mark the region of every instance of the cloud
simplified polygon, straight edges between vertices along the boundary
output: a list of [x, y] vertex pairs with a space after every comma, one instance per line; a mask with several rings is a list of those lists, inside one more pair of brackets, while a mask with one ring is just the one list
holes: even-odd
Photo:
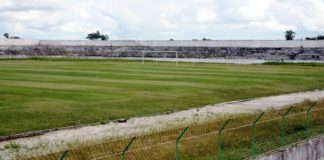
[[217, 14], [214, 10], [207, 8], [202, 8], [202, 9], [198, 11], [195, 17], [195, 21], [202, 24], [206, 24], [215, 23], [219, 21], [219, 18]]
[[238, 14], [241, 16], [243, 20], [261, 20], [265, 18], [266, 17], [266, 13], [271, 5], [272, 4], [276, 1], [274, 0], [243, 0], [243, 5], [239, 7], [238, 8]]
[[283, 32], [291, 29], [293, 30], [297, 30], [297, 27], [293, 25], [288, 25], [282, 24], [274, 20], [269, 20], [271, 21], [253, 21], [249, 23], [251, 28], [261, 29], [264, 30], [275, 31], [279, 31]]
[[98, 30], [109, 35], [113, 39], [187, 39], [200, 38], [204, 37], [218, 39], [242, 39], [246, 38], [265, 39], [278, 39], [283, 38], [282, 32], [288, 29], [298, 30], [297, 35], [305, 35], [309, 33], [316, 34], [323, 34], [324, 30], [324, 23], [323, 19], [324, 11], [324, 0], [221, 0], [217, 1], [213, 0], [140, 0], [136, 1], [128, 0], [44, 0], [30, 0], [26, 1], [18, 0], [0, 0], [0, 32], [8, 32], [29, 39], [84, 39], [86, 34]]
[[324, 23], [323, 19], [324, 11], [324, 1], [320, 0], [311, 0], [309, 1], [313, 4], [311, 8], [313, 9], [311, 10], [305, 10], [304, 13], [310, 16], [305, 16], [304, 21], [304, 27], [309, 30], [318, 31], [324, 32]]
[[0, 6], [0, 8], [4, 9], [9, 8], [13, 8], [15, 5], [14, 1], [10, 0], [5, 0], [7, 1], [1, 1]]

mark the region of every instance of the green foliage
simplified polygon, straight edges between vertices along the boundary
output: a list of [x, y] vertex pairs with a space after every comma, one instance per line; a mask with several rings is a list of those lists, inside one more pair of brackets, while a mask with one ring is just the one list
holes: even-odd
[[213, 39], [205, 38], [206, 37], [202, 38], [202, 41], [211, 41]]
[[285, 36], [286, 40], [294, 40], [295, 36], [296, 33], [294, 31], [290, 30], [289, 30], [285, 32]]
[[[190, 160], [199, 159], [213, 159], [218, 156], [218, 138], [217, 134], [219, 130], [224, 123], [226, 119], [218, 119], [203, 123], [193, 124], [190, 126], [179, 142], [179, 155], [181, 159], [186, 159]], [[174, 128], [170, 127], [169, 129], [140, 135], [136, 135], [136, 139], [127, 153], [127, 158], [132, 159], [157, 160], [174, 159], [176, 149], [175, 144], [181, 132], [185, 128]], [[231, 120], [222, 132], [222, 146], [224, 159], [245, 159], [252, 156], [252, 124], [259, 115], [253, 114], [252, 115], [236, 116], [231, 115]], [[265, 113], [264, 115], [256, 125], [257, 129], [256, 136], [256, 150], [258, 154], [270, 151], [282, 147], [281, 140], [281, 117], [288, 108], [286, 107], [279, 110], [271, 110]], [[101, 143], [75, 147], [70, 146], [68, 159], [86, 159], [104, 157], [108, 159], [119, 159], [123, 156], [119, 153], [129, 144], [131, 138], [124, 138], [105, 141]], [[294, 105], [290, 113], [286, 118], [286, 145], [306, 139], [305, 124], [305, 112], [313, 102], [307, 100], [302, 103]], [[319, 100], [315, 108], [311, 113], [311, 136], [316, 136], [324, 133], [324, 100]], [[62, 153], [54, 153], [32, 159], [34, 160], [41, 159], [53, 159], [62, 155]]]
[[10, 149], [19, 150], [21, 147], [22, 146], [16, 143], [11, 142], [7, 144], [3, 147], [6, 149]]
[[324, 35], [319, 35], [316, 37], [306, 37], [306, 40], [324, 40]]
[[101, 32], [97, 31], [96, 32], [88, 34], [86, 38], [90, 40], [94, 40], [101, 39], [103, 41], [105, 41], [109, 39], [109, 36], [107, 35], [103, 35], [99, 33]]
[[307, 37], [304, 39], [309, 40], [317, 40], [316, 37]]
[[283, 65], [292, 66], [324, 66], [324, 63], [314, 63], [310, 62], [304, 63], [300, 63], [284, 62], [266, 62], [262, 64], [265, 65], [280, 65], [285, 66]]
[[4, 33], [4, 35], [3, 36], [7, 39], [9, 39], [9, 34], [8, 33]]
[[3, 36], [7, 39], [22, 39], [18, 36], [9, 36], [9, 33], [4, 33]]

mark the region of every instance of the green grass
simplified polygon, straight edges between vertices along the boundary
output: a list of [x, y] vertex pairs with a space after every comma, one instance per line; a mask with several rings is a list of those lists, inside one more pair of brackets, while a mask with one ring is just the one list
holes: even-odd
[[255, 65], [239, 65], [196, 63], [179, 63], [176, 67], [175, 63], [159, 62], [149, 62], [142, 64], [136, 61], [114, 60], [59, 59], [37, 58], [33, 59], [0, 60], [0, 135], [6, 135], [36, 130], [105, 121], [120, 118], [153, 114], [174, 110], [181, 110], [194, 107], [199, 107], [209, 104], [293, 92], [324, 88], [324, 65]]
[[[245, 146], [241, 146], [233, 150], [225, 150], [223, 154], [223, 159], [229, 160], [233, 160], [242, 159], [252, 158], [251, 152], [251, 146], [247, 145]], [[281, 138], [280, 136], [276, 136], [271, 138], [270, 138], [257, 143], [256, 147], [258, 150], [257, 149], [257, 154], [261, 154], [274, 150], [284, 146], [281, 146]], [[291, 134], [286, 135], [286, 140], [291, 143], [287, 143], [290, 144], [302, 141], [306, 139], [305, 135], [305, 131], [301, 131]], [[190, 157], [186, 157], [183, 159], [194, 160], [213, 160], [217, 157], [217, 153], [213, 155], [197, 156]], [[321, 126], [316, 126], [311, 129], [311, 130], [313, 134], [311, 135], [315, 136], [320, 135], [324, 133], [324, 125], [319, 125]]]
[[[218, 154], [218, 131], [226, 119], [219, 119], [204, 123], [191, 125], [180, 141], [180, 159], [196, 160], [205, 159], [214, 159]], [[175, 153], [175, 143], [178, 136], [184, 128], [175, 128], [171, 129], [139, 135], [134, 135], [136, 139], [127, 152], [127, 159], [156, 160], [174, 159]], [[222, 147], [224, 159], [244, 159], [252, 156], [252, 124], [260, 114], [252, 114], [243, 116], [231, 116], [231, 120], [222, 133]], [[281, 143], [281, 122], [282, 114], [287, 111], [288, 107], [277, 110], [267, 111], [256, 125], [256, 136], [257, 154], [264, 153], [283, 146]], [[104, 159], [111, 160], [119, 159], [122, 157], [121, 152], [130, 141], [131, 136], [118, 139], [108, 140], [93, 144], [79, 144], [69, 147], [69, 153], [65, 160], [102, 158], [107, 157]], [[308, 100], [302, 103], [293, 105], [293, 109], [286, 118], [285, 129], [285, 146], [306, 139], [306, 110], [314, 103]], [[315, 107], [310, 113], [310, 136], [316, 136], [324, 133], [324, 100], [320, 100]], [[58, 152], [30, 158], [34, 160], [57, 159], [61, 156], [63, 152]]]
[[[311, 101], [306, 101], [300, 104], [294, 105], [293, 109], [286, 119], [285, 132], [285, 145], [282, 145], [281, 126], [281, 116], [288, 108], [283, 109], [269, 112], [266, 112], [265, 115], [257, 125], [256, 151], [256, 155], [258, 155], [281, 148], [294, 143], [300, 142], [307, 139], [306, 122], [306, 111], [311, 105]], [[252, 140], [251, 136], [252, 132], [252, 128], [249, 126], [241, 128], [232, 130], [228, 132], [223, 134], [223, 159], [232, 160], [252, 158]], [[323, 135], [324, 131], [323, 115], [324, 100], [319, 100], [315, 108], [317, 108], [310, 112], [311, 119], [310, 126], [310, 137], [314, 137], [319, 135]], [[211, 160], [216, 158], [217, 153], [210, 154], [206, 154], [207, 152], [203, 154], [199, 154], [188, 156], [184, 156], [184, 159], [197, 160]], [[244, 121], [240, 120], [235, 122], [244, 124]], [[200, 139], [201, 143], [205, 139]], [[275, 120], [273, 119], [278, 118]]]

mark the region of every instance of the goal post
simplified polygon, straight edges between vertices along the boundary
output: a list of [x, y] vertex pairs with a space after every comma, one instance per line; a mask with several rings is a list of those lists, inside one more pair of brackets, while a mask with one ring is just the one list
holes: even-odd
[[[177, 66], [178, 62], [178, 51], [140, 51], [141, 53], [141, 60], [143, 64], [145, 63], [145, 59], [149, 59], [155, 61], [160, 61], [157, 59], [161, 58], [162, 59], [166, 59], [171, 58], [169, 59], [174, 59], [174, 62], [175, 60]], [[154, 56], [158, 55], [157, 56], [157, 57]]]

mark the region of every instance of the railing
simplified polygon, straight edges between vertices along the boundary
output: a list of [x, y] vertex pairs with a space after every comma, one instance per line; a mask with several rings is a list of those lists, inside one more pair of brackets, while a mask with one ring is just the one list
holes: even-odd
[[247, 115], [220, 120], [207, 123], [194, 125], [189, 127], [180, 128], [143, 135], [139, 135], [129, 139], [120, 139], [99, 144], [81, 147], [62, 152], [31, 158], [32, 159], [40, 159], [45, 160], [49, 159], [80, 160], [86, 159], [99, 160], [146, 160], [189, 159], [193, 160], [197, 159], [240, 159], [253, 158], [258, 154], [266, 152], [282, 146], [309, 138], [312, 136], [324, 133], [324, 101], [317, 103], [305, 102], [295, 106], [253, 115]]

